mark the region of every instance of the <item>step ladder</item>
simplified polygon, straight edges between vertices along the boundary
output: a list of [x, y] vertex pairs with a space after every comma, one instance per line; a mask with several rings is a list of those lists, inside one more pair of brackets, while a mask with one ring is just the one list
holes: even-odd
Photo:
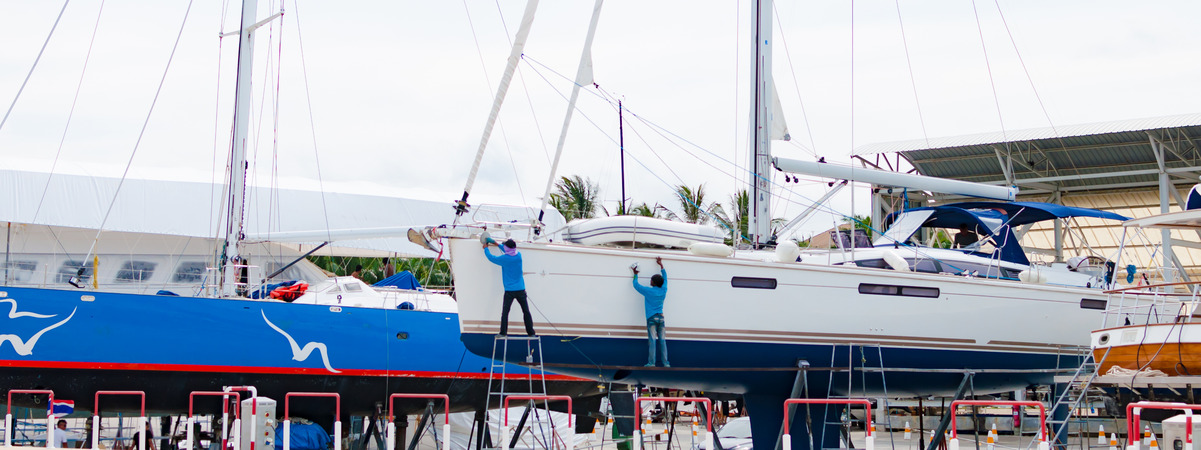
[[[834, 387], [836, 380], [835, 371], [830, 369], [826, 398], [833, 399], [868, 398], [867, 391], [868, 377], [874, 378], [878, 376], [884, 393], [885, 404], [887, 402], [887, 387], [883, 362], [882, 347], [877, 343], [863, 344], [847, 343], [832, 343], [831, 359], [829, 367], [834, 368], [843, 360], [846, 364], [846, 387], [845, 394], [841, 395], [834, 394]], [[823, 423], [826, 431], [834, 427], [840, 430], [840, 439], [845, 442], [848, 448], [853, 448], [849, 438], [847, 425], [851, 420], [851, 409], [845, 406], [840, 421]], [[872, 356], [875, 360], [876, 366], [868, 366]], [[840, 357], [842, 347], [845, 348], [845, 359]], [[865, 413], [870, 416], [876, 411], [868, 409]], [[859, 395], [856, 395], [856, 382], [858, 382], [858, 389]]]
[[[546, 379], [542, 356], [543, 355], [541, 341], [538, 336], [514, 335], [496, 335], [494, 340], [489, 373], [488, 393], [484, 410], [489, 411], [495, 408], [504, 408], [505, 397], [512, 395], [547, 395]], [[525, 380], [511, 380], [507, 371], [510, 367], [509, 359], [510, 355], [523, 357], [524, 363], [517, 363], [529, 369]], [[516, 432], [500, 434], [511, 436], [513, 441], [519, 440], [530, 413], [537, 414], [536, 410], [529, 407], [533, 402], [525, 402], [527, 408], [518, 423]], [[498, 429], [504, 427], [504, 414], [502, 410], [494, 419]], [[544, 422], [535, 418], [540, 424], [551, 424], [552, 428], [545, 436], [553, 436], [553, 424], [548, 417]], [[497, 442], [496, 448], [509, 448], [511, 442]], [[546, 403], [543, 402], [542, 409], [546, 410]]]
[[[1090, 389], [1094, 380], [1100, 375], [1099, 370], [1109, 352], [1108, 348], [1099, 361], [1095, 361], [1092, 349], [1086, 349], [1082, 364], [1077, 367], [1070, 380], [1066, 384], [1066, 388], [1061, 392], [1047, 412], [1048, 418], [1047, 422], [1054, 434], [1049, 436], [1049, 441], [1052, 446], [1067, 436], [1070, 421], [1074, 418], [1079, 407], [1090, 398]], [[1080, 418], [1079, 422], [1081, 433], [1088, 435], [1088, 429], [1084, 420]], [[1087, 448], [1092, 448], [1093, 440], [1086, 437], [1081, 440]], [[1061, 419], [1054, 419], [1057, 411], [1065, 411], [1066, 415]], [[1031, 443], [1027, 448], [1031, 448], [1035, 443]]]

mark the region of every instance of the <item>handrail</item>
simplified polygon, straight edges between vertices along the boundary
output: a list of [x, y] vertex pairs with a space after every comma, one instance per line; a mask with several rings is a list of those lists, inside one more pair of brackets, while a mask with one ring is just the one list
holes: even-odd
[[[257, 416], [257, 389], [253, 386], [227, 386], [223, 387], [223, 392], [247, 392], [251, 395], [247, 398], [251, 400], [251, 407], [250, 436], [257, 436], [256, 423], [253, 417]], [[242, 433], [241, 428], [242, 423], [239, 412], [231, 427], [231, 433], [238, 437], [234, 440], [234, 444], [232, 450], [241, 450]], [[254, 450], [256, 439], [249, 440], [249, 450]], [[238, 408], [242, 407], [239, 402]]]
[[1183, 448], [1192, 449], [1192, 434], [1193, 410], [1201, 410], [1201, 405], [1195, 404], [1160, 402], [1148, 402], [1144, 401], [1131, 403], [1127, 404], [1127, 432], [1128, 442], [1127, 449], [1134, 450], [1139, 450], [1139, 442], [1137, 438], [1138, 425], [1142, 409], [1159, 409], [1174, 410], [1179, 409], [1185, 411], [1186, 421], [1185, 427], [1186, 433], [1186, 440]]
[[119, 390], [101, 390], [95, 392], [94, 397], [93, 427], [92, 438], [92, 448], [99, 448], [100, 412], [100, 399], [101, 395], [135, 395], [140, 397], [140, 408], [138, 434], [138, 450], [146, 450], [147, 430], [149, 426], [148, 419], [145, 412], [145, 391]]
[[449, 404], [449, 396], [444, 394], [416, 394], [394, 393], [389, 396], [388, 405], [388, 422], [386, 428], [386, 450], [395, 450], [396, 446], [396, 432], [394, 420], [394, 400], [398, 398], [439, 399], [443, 401], [444, 410], [443, 441], [442, 450], [449, 450], [450, 423], [449, 418], [450, 411]]
[[[573, 400], [570, 396], [562, 395], [509, 395], [504, 398], [503, 405], [504, 409], [503, 416], [503, 424], [501, 428], [501, 448], [509, 448], [508, 418], [509, 404], [510, 400], [542, 400], [546, 401], [550, 400], [567, 401], [568, 405], [568, 425], [569, 433], [574, 434], [573, 417], [570, 413], [572, 409]], [[572, 450], [574, 447], [574, 438], [570, 435], [565, 441], [566, 450]], [[552, 431], [554, 428], [552, 419], [551, 425]], [[551, 447], [548, 442], [548, 449]]]
[[863, 405], [866, 410], [866, 437], [865, 450], [874, 450], [874, 427], [872, 424], [872, 408], [870, 400], [853, 398], [845, 399], [809, 399], [789, 398], [784, 403], [784, 419], [782, 441], [782, 446], [783, 450], [791, 450], [790, 419], [790, 406], [798, 404], [828, 404]]
[[950, 406], [951, 420], [950, 426], [951, 430], [951, 440], [949, 444], [949, 450], [959, 450], [957, 435], [956, 418], [956, 413], [958, 406], [1004, 406], [1006, 405], [1015, 407], [1024, 406], [1033, 406], [1038, 408], [1040, 417], [1040, 423], [1038, 431], [1039, 446], [1039, 450], [1049, 450], [1049, 444], [1047, 441], [1046, 418], [1046, 411], [1044, 406], [1041, 402], [1029, 401], [980, 400], [957, 400], [952, 402]]
[[707, 421], [706, 426], [705, 448], [713, 449], [713, 407], [712, 402], [709, 398], [703, 397], [639, 397], [635, 399], [635, 428], [634, 441], [638, 443], [640, 449], [643, 447], [642, 436], [641, 413], [641, 403], [645, 401], [680, 402], [700, 402], [705, 405]]
[[[187, 428], [186, 434], [189, 444], [194, 443], [194, 430], [195, 418], [193, 417], [194, 407], [194, 401], [196, 396], [222, 396], [222, 449], [228, 448], [229, 432], [225, 425], [228, 423], [228, 398], [233, 397], [235, 405], [240, 405], [240, 392], [204, 391], [194, 391], [189, 394], [189, 406], [186, 426]], [[94, 421], [94, 424], [97, 428], [93, 431], [93, 436], [99, 436], [98, 422]], [[235, 418], [240, 418], [240, 409], [235, 406], [234, 410]], [[99, 448], [95, 441], [92, 448]]]
[[7, 399], [5, 421], [5, 447], [12, 447], [11, 439], [13, 434], [12, 398], [12, 394], [16, 393], [35, 394], [48, 394], [48, 404], [50, 407], [47, 412], [47, 431], [46, 448], [55, 448], [53, 443], [52, 432], [54, 428], [53, 423], [53, 404], [54, 394], [52, 390], [27, 389], [15, 389], [7, 391]]
[[331, 392], [289, 392], [285, 394], [284, 408], [283, 435], [283, 450], [290, 450], [290, 430], [291, 426], [290, 415], [290, 399], [293, 397], [308, 397], [335, 398], [334, 432], [334, 449], [341, 449], [342, 428], [342, 424], [340, 420], [341, 403], [340, 394]]

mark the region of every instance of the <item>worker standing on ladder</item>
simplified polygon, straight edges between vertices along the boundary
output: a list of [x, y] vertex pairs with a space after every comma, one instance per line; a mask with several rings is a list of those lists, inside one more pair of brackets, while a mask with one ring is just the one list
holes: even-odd
[[[488, 260], [495, 264], [501, 266], [504, 293], [499, 335], [506, 336], [508, 327], [508, 316], [513, 300], [517, 301], [522, 310], [524, 323], [528, 336], [535, 336], [524, 283], [522, 259], [521, 254], [517, 250], [515, 241], [511, 239], [506, 240], [502, 246], [490, 239], [483, 245], [484, 253]], [[488, 245], [496, 245], [502, 249], [502, 255], [494, 256], [488, 249]]]
[[630, 267], [633, 273], [633, 286], [635, 290], [644, 296], [644, 304], [647, 321], [648, 341], [648, 362], [645, 367], [652, 367], [656, 365], [656, 345], [664, 367], [670, 367], [668, 360], [665, 337], [665, 322], [663, 314], [663, 306], [667, 290], [666, 284], [667, 280], [667, 275], [660, 256], [656, 258], [656, 262], [661, 268], [660, 274], [652, 275], [649, 287], [638, 283], [639, 270], [636, 263]]

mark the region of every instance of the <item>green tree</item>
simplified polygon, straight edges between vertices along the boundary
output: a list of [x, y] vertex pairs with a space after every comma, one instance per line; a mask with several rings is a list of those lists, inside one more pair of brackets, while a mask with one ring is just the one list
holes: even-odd
[[660, 213], [661, 207], [657, 204], [653, 207], [645, 203], [641, 203], [633, 207], [626, 213], [629, 215], [633, 215], [656, 218], [661, 218]]
[[663, 213], [666, 218], [697, 224], [703, 224], [708, 222], [711, 215], [716, 216], [724, 213], [720, 204], [706, 202], [705, 198], [704, 185], [700, 184], [694, 188], [686, 185], [680, 185], [676, 187], [676, 195], [680, 205], [680, 209], [678, 213], [661, 206], [657, 206]]
[[870, 240], [874, 234], [872, 227], [871, 219], [869, 216], [861, 215], [845, 217], [844, 216], [843, 223], [852, 224], [854, 229], [860, 229], [865, 231], [865, 232]]
[[444, 260], [436, 261], [432, 258], [393, 258], [317, 256], [310, 256], [309, 260], [325, 271], [342, 276], [350, 275], [357, 266], [362, 266], [362, 280], [369, 285], [386, 278], [385, 264], [389, 261], [393, 263], [396, 273], [407, 270], [414, 274], [415, 278], [424, 286], [438, 288], [448, 288], [453, 284], [448, 262]]
[[595, 217], [598, 208], [599, 188], [597, 184], [591, 180], [577, 175], [569, 177], [565, 176], [555, 183], [555, 192], [551, 193], [548, 203], [559, 211], [564, 217], [568, 221], [580, 218], [590, 218]]
[[749, 226], [749, 196], [746, 189], [742, 189], [730, 196], [729, 201], [725, 207], [718, 205], [713, 211], [720, 213], [715, 215], [717, 219], [731, 234], [730, 239], [730, 243], [741, 242], [745, 242], [745, 238], [748, 234]]

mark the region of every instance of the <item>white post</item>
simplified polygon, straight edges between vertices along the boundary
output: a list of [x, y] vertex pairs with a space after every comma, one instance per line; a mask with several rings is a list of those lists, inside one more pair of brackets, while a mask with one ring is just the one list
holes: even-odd
[[641, 426], [636, 424], [636, 428], [635, 428], [633, 437], [634, 441], [634, 445], [636, 445], [639, 450], [643, 450], [643, 445], [641, 435]]
[[865, 439], [865, 450], [874, 450], [875, 446], [874, 445], [874, 436], [867, 436]]
[[283, 423], [283, 450], [290, 450], [290, 433], [291, 423], [290, 419], [286, 419]]
[[948, 445], [949, 450], [958, 450], [960, 449], [959, 440], [956, 438], [954, 438], [949, 441], [949, 447]]
[[52, 449], [57, 447], [56, 439], [54, 437], [54, 430], [56, 430], [53, 413], [52, 398], [51, 403], [47, 413], [47, 428], [46, 449]]
[[498, 448], [507, 449], [509, 440], [509, 430], [507, 420], [502, 420], [501, 432], [501, 439]]
[[[12, 445], [11, 438], [13, 433], [12, 428], [13, 417], [11, 413], [6, 413], [5, 420], [5, 447], [11, 447]], [[97, 448], [96, 446], [92, 448]]]
[[240, 444], [241, 440], [240, 438], [241, 434], [241, 421], [240, 416], [239, 418], [235, 418], [230, 428], [230, 435], [234, 437], [232, 440], [233, 444], [233, 450], [241, 450]]
[[[188, 416], [185, 422], [186, 432], [186, 437], [188, 444], [190, 450], [200, 450], [193, 446], [194, 442], [194, 424], [195, 418], [192, 416]], [[93, 437], [96, 438], [98, 434], [98, 420], [94, 420], [94, 425], [96, 425], [93, 432]], [[92, 448], [95, 449], [99, 449], [99, 447], [96, 440], [94, 438]]]
[[334, 450], [342, 450], [342, 424], [340, 420], [336, 420], [334, 424]]
[[[451, 426], [449, 422], [445, 422], [443, 426], [443, 435], [442, 450], [450, 450]], [[395, 450], [394, 448], [389, 450]]]
[[706, 442], [706, 449], [713, 449], [713, 432], [706, 429], [705, 444]]
[[[570, 423], [569, 419], [569, 426], [566, 435], [565, 440], [566, 450], [574, 450], [574, 427]], [[555, 425], [552, 418], [551, 423], [552, 427]], [[447, 448], [442, 450], [448, 450]]]
[[[100, 416], [97, 414], [93, 415], [92, 430], [92, 434], [91, 449], [99, 449], [100, 420]], [[191, 428], [189, 428], [189, 442], [191, 442], [191, 436], [190, 432]]]
[[782, 437], [782, 449], [785, 450], [791, 450], [791, 438], [790, 434], [784, 434]]
[[386, 426], [385, 434], [386, 438], [385, 444], [386, 446], [386, 450], [396, 450], [396, 426], [394, 421], [390, 421]]
[[149, 426], [148, 423], [148, 418], [144, 416], [139, 417], [138, 423], [140, 424], [139, 440], [138, 445], [138, 450], [146, 450], [146, 442], [148, 438], [148, 434], [147, 430]]

